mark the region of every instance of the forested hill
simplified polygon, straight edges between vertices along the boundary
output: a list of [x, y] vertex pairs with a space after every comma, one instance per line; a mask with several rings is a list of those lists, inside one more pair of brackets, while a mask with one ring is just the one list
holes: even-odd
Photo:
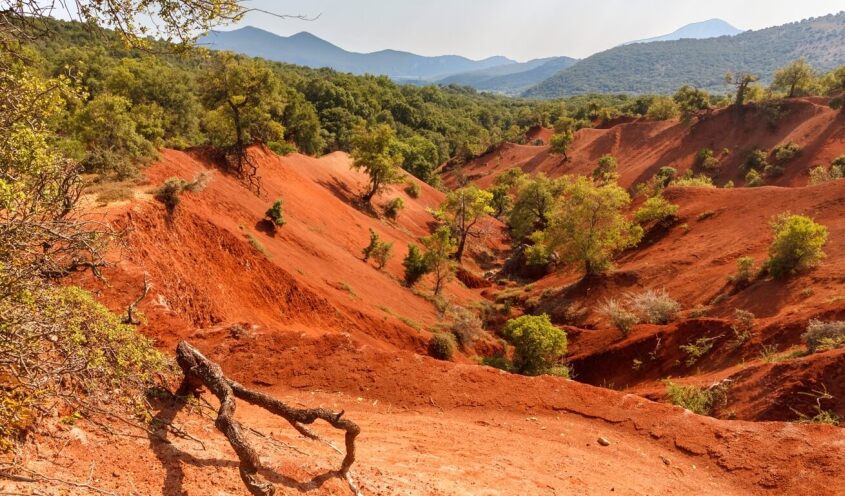
[[779, 67], [793, 60], [804, 57], [816, 70], [825, 71], [845, 64], [845, 11], [840, 13], [756, 31], [748, 31], [735, 36], [698, 40], [687, 39], [620, 46], [591, 56], [560, 72], [525, 92], [525, 96], [547, 98], [590, 93], [607, 93], [622, 92], [640, 94], [656, 93], [669, 94], [685, 84], [713, 91], [724, 89], [723, 78], [726, 72], [748, 71], [759, 75], [764, 81]]

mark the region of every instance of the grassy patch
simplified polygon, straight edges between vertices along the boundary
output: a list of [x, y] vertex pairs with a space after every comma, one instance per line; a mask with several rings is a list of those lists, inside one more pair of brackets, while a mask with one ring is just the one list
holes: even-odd
[[254, 235], [250, 233], [246, 233], [245, 235], [248, 241], [253, 248], [254, 249], [268, 259], [272, 256], [270, 254], [264, 246]]
[[727, 403], [727, 386], [723, 384], [719, 384], [709, 387], [704, 387], [678, 384], [668, 381], [666, 386], [667, 388], [667, 394], [672, 404], [677, 405], [700, 415], [711, 415], [716, 408]]

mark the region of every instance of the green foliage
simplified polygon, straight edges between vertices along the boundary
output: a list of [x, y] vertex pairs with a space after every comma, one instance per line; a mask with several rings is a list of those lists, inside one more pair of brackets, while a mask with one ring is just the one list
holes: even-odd
[[802, 270], [814, 267], [824, 258], [823, 248], [828, 238], [828, 231], [826, 227], [816, 223], [809, 217], [785, 213], [776, 217], [771, 223], [771, 227], [774, 238], [769, 249], [769, 257], [764, 266], [774, 278], [782, 278]]
[[390, 257], [393, 244], [382, 241], [377, 233], [373, 229], [369, 229], [370, 237], [369, 244], [362, 250], [363, 257], [363, 261], [367, 262], [371, 258], [375, 259], [377, 268], [382, 269], [386, 264]]
[[265, 216], [272, 224], [274, 227], [278, 227], [282, 226], [286, 224], [283, 213], [283, 203], [282, 199], [276, 199], [270, 208], [266, 211]]
[[156, 199], [164, 204], [169, 216], [173, 215], [177, 207], [181, 201], [181, 194], [184, 192], [198, 192], [203, 190], [207, 184], [209, 177], [207, 174], [202, 173], [189, 182], [177, 177], [168, 178], [156, 191], [154, 195]]
[[453, 319], [449, 326], [449, 330], [456, 340], [461, 349], [466, 350], [478, 339], [479, 339], [484, 332], [481, 321], [475, 313], [463, 307], [453, 307], [451, 313]]
[[815, 78], [814, 69], [802, 58], [778, 69], [774, 74], [772, 84], [772, 89], [785, 92], [788, 98], [806, 95], [811, 91]]
[[734, 334], [734, 340], [732, 346], [736, 349], [746, 342], [751, 339], [755, 324], [754, 323], [755, 315], [751, 312], [739, 309], [735, 309], [735, 320], [731, 327]]
[[750, 169], [745, 177], [745, 182], [747, 187], [757, 187], [762, 185], [763, 179], [761, 174], [755, 169]]
[[422, 188], [416, 182], [410, 181], [405, 186], [404, 190], [408, 196], [415, 199], [419, 198], [420, 193]]
[[234, 149], [241, 153], [249, 144], [284, 141], [284, 127], [280, 122], [284, 108], [281, 84], [278, 78], [265, 62], [258, 60], [223, 52], [208, 59], [203, 71], [199, 74], [198, 88], [202, 102], [208, 110], [203, 121], [208, 142], [214, 146], [224, 149]]
[[686, 187], [709, 188], [715, 188], [712, 179], [710, 177], [703, 175], [694, 176], [690, 175], [686, 175], [673, 181], [670, 185], [677, 187]]
[[753, 170], [759, 172], [764, 170], [768, 165], [768, 152], [761, 149], [754, 149], [747, 157], [743, 164], [744, 170], [749, 171]]
[[659, 195], [647, 199], [639, 209], [634, 213], [634, 218], [638, 223], [643, 224], [654, 222], [661, 222], [667, 219], [675, 217], [679, 211], [679, 206], [671, 203]]
[[510, 342], [515, 346], [514, 365], [519, 373], [527, 375], [538, 375], [546, 373], [555, 365], [558, 359], [566, 353], [567, 347], [567, 337], [564, 331], [554, 326], [547, 315], [543, 314], [539, 316], [532, 316], [528, 315], [509, 320], [503, 328], [503, 333]]
[[693, 366], [699, 359], [707, 354], [711, 351], [717, 340], [721, 338], [721, 336], [715, 337], [702, 337], [685, 345], [681, 345], [680, 348], [687, 356], [684, 364], [688, 367]]
[[707, 388], [696, 386], [679, 384], [667, 381], [666, 391], [669, 399], [672, 404], [680, 406], [694, 413], [701, 415], [711, 415], [716, 408], [727, 403], [727, 388], [722, 385], [717, 385]]
[[428, 139], [419, 135], [415, 135], [403, 141], [402, 153], [404, 158], [401, 167], [416, 177], [430, 184], [436, 183], [436, 170], [439, 165], [439, 152], [435, 143]]
[[513, 200], [510, 193], [511, 188], [504, 185], [496, 185], [489, 189], [492, 196], [490, 202], [490, 206], [492, 209], [492, 215], [497, 218], [501, 218], [504, 215], [509, 213], [513, 205]]
[[710, 109], [710, 95], [706, 92], [697, 88], [688, 85], [684, 85], [678, 89], [673, 98], [682, 116], [682, 119], [686, 121], [699, 116], [704, 112]]
[[426, 250], [424, 257], [424, 261], [425, 265], [434, 276], [434, 285], [433, 292], [435, 296], [439, 295], [445, 283], [452, 278], [455, 270], [455, 265], [452, 259], [457, 249], [453, 239], [451, 229], [447, 226], [441, 226], [433, 233], [422, 240]]
[[613, 256], [620, 251], [637, 244], [643, 236], [642, 228], [626, 219], [622, 213], [630, 205], [630, 198], [625, 190], [614, 183], [596, 185], [590, 179], [583, 177], [566, 177], [564, 181], [565, 186], [555, 205], [546, 234], [546, 241], [550, 249], [559, 254], [562, 263], [582, 263], [586, 274], [599, 273], [611, 267]]
[[679, 108], [675, 101], [671, 98], [663, 96], [659, 97], [655, 97], [649, 106], [646, 115], [649, 119], [656, 120], [669, 120], [678, 116], [679, 112]]
[[271, 141], [267, 143], [267, 147], [276, 154], [282, 156], [286, 156], [297, 151], [296, 146], [292, 145], [292, 144], [285, 141], [280, 142], [278, 141]]
[[801, 147], [793, 142], [790, 142], [776, 146], [772, 151], [772, 154], [775, 160], [779, 163], [786, 162], [793, 159], [801, 153]]
[[404, 208], [404, 200], [400, 197], [396, 197], [388, 202], [384, 210], [385, 214], [388, 218], [392, 220], [396, 220], [400, 211]]
[[448, 333], [439, 333], [433, 335], [429, 342], [428, 347], [429, 355], [439, 360], [451, 361], [456, 350], [456, 344], [454, 336]]
[[617, 171], [618, 167], [615, 157], [609, 154], [606, 154], [599, 158], [597, 167], [593, 170], [592, 175], [593, 180], [600, 184], [612, 183], [618, 179], [619, 175]]
[[564, 155], [564, 158], [568, 158], [566, 153], [574, 140], [574, 134], [572, 130], [567, 129], [552, 136], [549, 143], [551, 152]]
[[482, 218], [493, 213], [493, 209], [490, 204], [494, 194], [474, 186], [470, 185], [455, 190], [447, 194], [446, 199], [435, 214], [437, 218], [446, 222], [457, 239], [458, 243], [455, 255], [456, 260], [460, 263], [469, 237], [479, 238], [484, 232], [479, 225]]
[[138, 126], [135, 119], [131, 114], [131, 101], [123, 97], [106, 94], [102, 94], [89, 101], [76, 115], [74, 119], [75, 136], [85, 148], [85, 155], [82, 162], [88, 172], [113, 173], [119, 180], [134, 176], [136, 172], [135, 164], [148, 162], [155, 157], [154, 145], [138, 132]]
[[402, 151], [401, 143], [396, 139], [395, 133], [391, 127], [385, 124], [381, 124], [370, 130], [363, 128], [357, 129], [352, 140], [353, 148], [351, 154], [354, 160], [352, 167], [357, 170], [363, 169], [369, 176], [370, 180], [369, 187], [362, 196], [362, 200], [369, 203], [373, 197], [380, 192], [388, 185], [398, 183], [402, 177], [398, 165], [402, 163], [404, 158]]
[[508, 220], [508, 224], [510, 228], [512, 237], [516, 240], [522, 240], [536, 231], [541, 231], [547, 228], [555, 198], [561, 194], [564, 187], [563, 181], [559, 179], [553, 181], [541, 173], [531, 178], [523, 178], [518, 181], [516, 195]]
[[837, 321], [833, 321], [827, 322], [814, 319], [809, 322], [805, 333], [801, 335], [802, 340], [807, 346], [809, 353], [815, 353], [845, 347], [845, 322]]
[[408, 255], [403, 259], [404, 273], [404, 280], [407, 287], [412, 287], [426, 274], [431, 272], [426, 259], [421, 253], [419, 249], [416, 245], [411, 244], [408, 248]]
[[743, 256], [736, 259], [737, 270], [736, 274], [730, 277], [731, 281], [740, 286], [748, 285], [756, 275], [754, 269], [755, 260], [749, 256]]
[[696, 166], [709, 173], [712, 173], [719, 170], [719, 160], [711, 149], [707, 148], [702, 148], [696, 156]]

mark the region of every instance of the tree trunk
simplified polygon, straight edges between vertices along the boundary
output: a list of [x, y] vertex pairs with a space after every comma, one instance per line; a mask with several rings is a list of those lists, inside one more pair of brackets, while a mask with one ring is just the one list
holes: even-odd
[[463, 254], [465, 250], [467, 236], [467, 232], [461, 233], [459, 244], [457, 250], [455, 254], [455, 259], [460, 265], [462, 258]]
[[335, 428], [345, 431], [346, 454], [339, 470], [329, 472], [317, 478], [328, 478], [337, 477], [351, 480], [346, 476], [355, 459], [355, 440], [361, 429], [353, 422], [342, 418], [344, 412], [336, 413], [322, 408], [310, 409], [296, 409], [264, 394], [250, 390], [226, 377], [219, 365], [209, 360], [196, 349], [185, 341], [181, 341], [177, 347], [176, 360], [183, 372], [184, 378], [178, 394], [183, 395], [190, 393], [198, 394], [198, 390], [204, 385], [221, 401], [215, 425], [227, 438], [240, 460], [240, 475], [249, 492], [256, 496], [271, 496], [275, 494], [274, 485], [259, 478], [258, 471], [262, 468], [258, 454], [248, 442], [242, 431], [240, 424], [234, 419], [235, 406], [235, 398], [239, 398], [249, 403], [260, 407], [287, 420], [297, 431], [312, 439], [320, 438], [304, 426], [321, 418]]

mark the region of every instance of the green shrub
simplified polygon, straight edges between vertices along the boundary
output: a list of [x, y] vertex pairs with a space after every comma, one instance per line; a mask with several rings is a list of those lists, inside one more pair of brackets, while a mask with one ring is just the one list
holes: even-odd
[[672, 98], [661, 96], [655, 98], [648, 107], [646, 115], [649, 119], [656, 120], [667, 120], [672, 119], [678, 116], [679, 112], [678, 106]]
[[427, 261], [417, 246], [412, 244], [408, 248], [408, 253], [403, 261], [404, 271], [404, 280], [407, 287], [412, 287], [426, 274], [430, 271]]
[[749, 171], [753, 170], [759, 172], [765, 169], [768, 165], [768, 154], [765, 150], [759, 149], [754, 149], [748, 156], [743, 164], [744, 170]]
[[165, 181], [163, 185], [156, 190], [155, 197], [157, 200], [164, 204], [166, 210], [169, 215], [172, 215], [181, 201], [180, 196], [186, 183], [185, 181], [177, 177], [171, 177]]
[[825, 256], [823, 249], [828, 237], [828, 231], [826, 227], [816, 223], [809, 217], [785, 213], [775, 218], [771, 224], [772, 233], [774, 238], [769, 249], [769, 257], [765, 265], [769, 273], [776, 278], [788, 276], [798, 271], [816, 266]]
[[598, 165], [593, 171], [592, 176], [595, 181], [602, 183], [607, 183], [616, 181], [618, 178], [618, 174], [617, 170], [618, 166], [617, 161], [613, 155], [609, 154], [605, 154], [598, 160]]
[[400, 197], [396, 197], [389, 202], [385, 207], [385, 214], [389, 219], [394, 220], [398, 217], [399, 211], [404, 208], [404, 200]]
[[391, 254], [393, 244], [381, 241], [377, 233], [371, 228], [369, 229], [370, 237], [369, 243], [363, 250], [363, 259], [365, 262], [372, 258], [376, 261], [377, 267], [380, 269], [384, 267], [389, 259]]
[[775, 160], [780, 163], [786, 162], [793, 159], [801, 153], [801, 147], [793, 142], [788, 142], [788, 143], [776, 146], [773, 150], [772, 153]]
[[715, 186], [711, 178], [703, 175], [696, 176], [692, 176], [684, 177], [677, 179], [672, 182], [672, 185], [678, 187], [692, 187], [715, 188]]
[[845, 346], [845, 322], [841, 321], [832, 321], [828, 322], [817, 320], [811, 320], [808, 325], [806, 332], [801, 336], [810, 353], [814, 353], [839, 348]]
[[509, 320], [504, 327], [503, 333], [515, 347], [514, 360], [514, 365], [519, 373], [527, 375], [538, 375], [547, 373], [556, 363], [559, 358], [567, 352], [567, 337], [565, 332], [553, 325], [546, 313], [538, 316], [527, 315], [514, 319]]
[[455, 339], [451, 334], [443, 333], [439, 333], [433, 335], [428, 344], [428, 354], [436, 359], [448, 361], [452, 360], [456, 349], [456, 344]]
[[392, 250], [393, 244], [391, 243], [382, 242], [372, 251], [371, 255], [375, 261], [378, 269], [383, 269], [386, 265], [390, 258], [392, 254]]
[[654, 177], [657, 183], [662, 187], [666, 187], [674, 180], [677, 175], [677, 170], [672, 167], [665, 166], [660, 168]]
[[713, 172], [719, 169], [719, 160], [715, 156], [714, 151], [708, 148], [703, 148], [705, 149], [700, 150], [696, 158], [696, 164], [699, 168], [704, 170], [708, 172]]
[[410, 181], [405, 186], [404, 190], [408, 196], [415, 199], [419, 197], [421, 191], [421, 187], [416, 182]]
[[828, 169], [821, 165], [812, 168], [809, 172], [809, 184], [814, 185], [840, 179], [843, 177], [843, 170], [839, 167], [832, 166]]
[[839, 177], [845, 177], [845, 155], [843, 155], [838, 157], [831, 162], [831, 169], [837, 169]]
[[627, 310], [623, 304], [616, 300], [611, 298], [606, 301], [599, 307], [598, 312], [606, 317], [613, 326], [621, 333], [623, 337], [627, 337], [635, 325], [639, 323], [639, 317], [635, 314]]
[[757, 187], [762, 185], [762, 175], [756, 170], [752, 169], [746, 174], [745, 178], [746, 186], [749, 187]]
[[675, 217], [679, 209], [678, 205], [673, 204], [659, 195], [647, 199], [639, 209], [634, 213], [634, 219], [639, 223], [644, 224], [652, 222], [661, 222], [667, 219]]
[[746, 256], [738, 258], [736, 262], [737, 268], [736, 274], [730, 277], [731, 281], [738, 285], [745, 285], [751, 282], [751, 280], [755, 277], [754, 270], [754, 265], [755, 261], [752, 257]]
[[694, 413], [701, 415], [711, 415], [716, 408], [727, 403], [727, 386], [720, 384], [706, 388], [697, 386], [677, 384], [670, 381], [667, 384], [667, 395], [671, 403], [682, 407]]
[[278, 227], [282, 226], [286, 224], [283, 213], [283, 203], [281, 199], [277, 199], [267, 211], [266, 210], [265, 216], [271, 223], [274, 227]]
[[272, 142], [267, 143], [268, 148], [272, 151], [278, 155], [283, 156], [288, 155], [297, 151], [296, 145], [286, 142], [270, 141]]
[[691, 367], [702, 357], [710, 352], [718, 339], [719, 339], [723, 336], [719, 336], [715, 337], [702, 337], [693, 342], [688, 343], [685, 345], [681, 345], [680, 348], [687, 356], [685, 363], [686, 367]]

